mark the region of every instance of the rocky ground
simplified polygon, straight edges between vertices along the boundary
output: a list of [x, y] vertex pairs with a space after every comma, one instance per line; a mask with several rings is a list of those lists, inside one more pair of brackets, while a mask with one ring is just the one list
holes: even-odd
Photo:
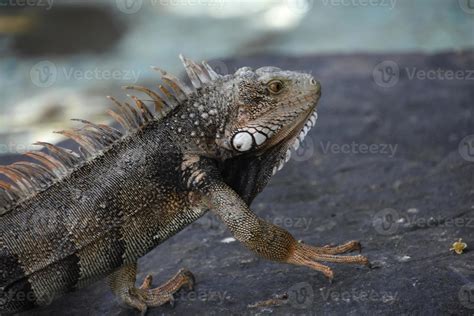
[[[364, 245], [363, 253], [373, 261], [375, 268], [334, 265], [335, 279], [331, 285], [320, 273], [303, 268], [269, 262], [256, 257], [237, 243], [225, 238], [232, 237], [224, 226], [210, 213], [159, 247], [140, 261], [140, 279], [147, 273], [153, 273], [156, 284], [164, 281], [183, 266], [194, 272], [197, 283], [194, 292], [183, 291], [176, 296], [175, 306], [166, 305], [149, 311], [149, 315], [213, 315], [230, 314], [243, 315], [266, 314], [282, 315], [437, 314], [474, 314], [474, 252], [468, 250], [474, 247], [474, 135], [474, 119], [474, 52], [431, 55], [415, 54], [393, 55], [353, 55], [290, 57], [258, 56], [217, 62], [223, 70], [233, 71], [238, 66], [276, 65], [285, 68], [309, 71], [322, 81], [323, 90], [318, 122], [306, 139], [305, 145], [273, 180], [253, 204], [253, 209], [262, 217], [282, 226], [307, 243], [321, 245], [357, 239]], [[91, 286], [65, 296], [47, 307], [23, 315], [135, 315], [135, 311], [119, 308], [103, 280]], [[459, 237], [469, 245], [462, 255], [455, 254], [449, 249]]]

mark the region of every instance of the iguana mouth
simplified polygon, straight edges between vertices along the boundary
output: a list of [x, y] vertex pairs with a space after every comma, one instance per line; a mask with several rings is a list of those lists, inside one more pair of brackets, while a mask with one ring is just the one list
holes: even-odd
[[285, 164], [290, 160], [291, 156], [291, 148], [295, 151], [300, 147], [309, 131], [315, 126], [318, 116], [317, 112], [314, 106], [308, 113], [305, 118], [299, 122], [286, 139], [286, 141], [288, 144], [288, 148], [285, 155], [273, 169], [273, 174], [282, 169]]

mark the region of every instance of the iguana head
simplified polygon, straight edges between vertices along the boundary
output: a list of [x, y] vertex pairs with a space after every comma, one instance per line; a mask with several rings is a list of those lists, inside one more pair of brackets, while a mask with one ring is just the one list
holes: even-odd
[[266, 151], [277, 145], [285, 144], [289, 147], [294, 144], [298, 146], [310, 128], [314, 125], [316, 118], [315, 108], [321, 94], [321, 86], [311, 75], [292, 71], [287, 71], [274, 67], [263, 67], [254, 71], [247, 66], [236, 71], [227, 84], [232, 87], [232, 92], [229, 116], [226, 123], [223, 137], [217, 140], [217, 144], [231, 151], [234, 155], [249, 154], [261, 155]]

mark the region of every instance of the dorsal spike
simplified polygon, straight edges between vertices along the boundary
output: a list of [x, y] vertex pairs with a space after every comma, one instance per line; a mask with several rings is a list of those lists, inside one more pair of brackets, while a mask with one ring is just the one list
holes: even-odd
[[124, 89], [132, 89], [138, 91], [144, 92], [145, 93], [152, 98], [155, 108], [155, 112], [160, 113], [164, 108], [164, 102], [161, 97], [158, 94], [151, 90], [145, 87], [132, 85], [128, 85], [130, 86], [125, 86]]
[[163, 82], [169, 86], [173, 91], [175, 96], [178, 101], [178, 102], [182, 102], [186, 100], [187, 100], [188, 97], [187, 96], [180, 88], [175, 82], [167, 78], [163, 77], [162, 78]]
[[126, 130], [131, 131], [137, 128], [137, 122], [133, 114], [134, 113], [130, 111], [130, 106], [127, 107], [127, 106], [121, 103], [114, 98], [114, 97], [110, 96], [106, 97], [113, 101], [118, 108], [121, 114], [117, 114], [122, 117], [124, 122], [126, 123], [124, 127]]
[[29, 151], [31, 152], [26, 152], [25, 155], [34, 159], [40, 162], [52, 171], [56, 176], [60, 176], [66, 172], [67, 172], [67, 170], [65, 166], [59, 161], [53, 157], [45, 153], [38, 151]]
[[[163, 81], [170, 85], [174, 90], [180, 90], [186, 97], [186, 98], [193, 93], [193, 90], [190, 88], [178, 78], [172, 74], [169, 73], [165, 71], [158, 67], [152, 67], [152, 69], [159, 72], [161, 77]], [[172, 84], [168, 83], [172, 81]]]
[[97, 137], [102, 139], [106, 143], [110, 143], [114, 142], [117, 138], [112, 130], [108, 127], [104, 128], [103, 125], [92, 123], [86, 120], [80, 119], [72, 119], [73, 121], [77, 121], [82, 123], [85, 125], [84, 126], [81, 130], [87, 129], [96, 133]]
[[90, 142], [94, 144], [95, 148], [95, 150], [100, 150], [114, 142], [114, 139], [107, 134], [106, 134], [102, 131], [94, 128], [90, 126], [84, 126], [84, 127], [76, 129], [74, 129], [74, 132], [78, 133], [89, 139]]
[[13, 165], [18, 169], [23, 171], [24, 173], [36, 178], [41, 182], [45, 184], [51, 183], [56, 177], [54, 173], [50, 170], [42, 165], [35, 163], [25, 161], [21, 161], [19, 162], [15, 162]]
[[172, 108], [176, 107], [179, 103], [179, 102], [176, 98], [165, 86], [161, 85], [158, 85], [159, 89], [166, 99], [166, 102], [170, 108]]
[[65, 136], [73, 140], [81, 146], [86, 152], [86, 157], [92, 157], [95, 151], [95, 147], [93, 143], [91, 143], [89, 139], [82, 134], [75, 132], [77, 131], [67, 130], [63, 130], [61, 131], [55, 131], [54, 133], [60, 134]]
[[22, 193], [25, 196], [29, 194], [33, 193], [32, 188], [31, 182], [30, 182], [20, 173], [16, 170], [14, 169], [10, 166], [0, 166], [0, 173], [3, 174], [11, 180], [17, 187]]
[[17, 174], [12, 172], [8, 166], [0, 166], [0, 173], [4, 175], [9, 178], [9, 179], [15, 183], [21, 179]]
[[80, 134], [90, 142], [94, 147], [94, 152], [101, 150], [105, 147], [113, 143], [113, 140], [106, 136], [100, 131], [85, 127], [87, 128], [83, 128], [74, 130], [74, 132]]
[[132, 129], [130, 127], [129, 125], [122, 116], [121, 116], [112, 110], [109, 109], [107, 112], [110, 116], [118, 122], [126, 132]]
[[87, 159], [92, 156], [92, 155], [84, 151], [86, 150], [81, 146], [79, 146], [78, 149], [78, 151], [81, 157], [84, 157], [82, 158]]
[[108, 131], [111, 136], [112, 134], [114, 138], [115, 136], [115, 139], [118, 139], [122, 137], [123, 135], [120, 131], [110, 126], [103, 124], [98, 124], [98, 126], [102, 128], [104, 130]]
[[3, 189], [5, 191], [11, 191], [12, 189], [12, 185], [8, 183], [1, 180], [0, 181], [0, 189]]
[[205, 85], [212, 81], [209, 75], [205, 69], [199, 64], [190, 59], [185, 58], [186, 61], [188, 66], [192, 69], [195, 75], [197, 75], [198, 78], [202, 85]]
[[7, 212], [8, 210], [18, 197], [18, 196], [13, 193], [10, 189], [7, 189], [8, 185], [8, 184], [2, 181], [0, 181], [0, 216]]
[[42, 178], [37, 174], [33, 173], [33, 170], [21, 164], [13, 163], [13, 164], [9, 166], [11, 170], [13, 170], [17, 173], [22, 177], [23, 177], [26, 182], [28, 182], [30, 191], [29, 193], [33, 193], [35, 192], [35, 188], [37, 188], [43, 184], [40, 180]]
[[148, 122], [157, 120], [166, 115], [177, 106], [183, 103], [200, 88], [220, 77], [207, 63], [198, 64], [181, 55], [179, 56], [193, 85], [187, 85], [175, 76], [155, 67], [153, 68], [161, 73], [162, 84], [157, 92], [141, 86], [126, 86], [125, 88], [143, 92], [149, 96], [154, 104], [156, 114], [150, 111], [145, 100], [132, 95], [131, 97], [135, 103], [133, 106], [125, 102], [121, 103], [112, 97], [108, 97], [116, 106], [118, 110], [109, 110], [109, 114], [124, 128], [124, 132], [103, 124], [97, 124], [81, 119], [73, 119], [83, 124], [81, 127], [69, 130], [56, 132], [74, 140], [78, 145], [77, 152], [45, 142], [34, 143], [44, 147], [43, 151], [33, 151], [25, 153], [25, 157], [34, 158], [35, 162], [25, 161], [16, 162], [8, 166], [0, 167], [0, 217], [12, 210], [16, 210], [18, 203], [47, 188], [54, 183], [69, 175], [87, 162], [101, 154], [114, 142], [122, 140], [123, 136], [133, 132], [142, 127]]
[[73, 152], [61, 147], [53, 145], [49, 143], [45, 142], [35, 142], [34, 145], [39, 145], [45, 147], [56, 159], [61, 161], [68, 167], [72, 167], [78, 162], [79, 156], [78, 156], [74, 153]]
[[142, 118], [145, 122], [147, 122], [153, 119], [153, 115], [152, 114], [149, 110], [147, 106], [139, 99], [135, 96], [130, 96], [135, 102], [137, 107], [140, 109]]
[[5, 182], [0, 180], [0, 189], [3, 189], [7, 196], [12, 200], [16, 199], [20, 196], [20, 192], [18, 188], [13, 184]]
[[196, 73], [194, 68], [192, 62], [181, 54], [180, 53], [179, 58], [180, 58], [191, 82], [196, 89], [202, 88], [202, 84], [197, 73]]
[[200, 64], [193, 62], [192, 63], [196, 73], [203, 84], [208, 84], [212, 81], [208, 73]]
[[202, 64], [206, 70], [209, 75], [211, 79], [212, 80], [216, 80], [222, 77], [220, 76], [222, 75], [217, 74], [213, 69], [206, 61], [202, 61]]
[[29, 185], [24, 179], [21, 175], [16, 172], [15, 172], [8, 166], [0, 166], [0, 174], [2, 174], [8, 178], [9, 178], [12, 183], [17, 187], [17, 192], [21, 193], [23, 195], [27, 195], [29, 192]]
[[129, 104], [128, 102], [124, 102], [124, 106], [129, 112], [130, 113], [134, 123], [134, 129], [136, 129], [140, 127], [143, 123], [141, 117], [134, 107]]

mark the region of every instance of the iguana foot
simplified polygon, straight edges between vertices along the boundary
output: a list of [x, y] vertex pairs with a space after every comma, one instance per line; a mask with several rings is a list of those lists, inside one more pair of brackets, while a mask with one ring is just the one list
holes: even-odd
[[329, 280], [333, 279], [334, 274], [331, 268], [318, 262], [318, 261], [340, 263], [365, 265], [370, 267], [370, 262], [366, 257], [361, 255], [349, 256], [337, 255], [343, 253], [355, 250], [360, 250], [361, 248], [360, 244], [356, 241], [349, 241], [351, 242], [336, 246], [315, 247], [301, 243], [295, 244], [286, 262], [292, 264], [306, 266], [323, 273]]
[[331, 280], [334, 274], [330, 267], [319, 262], [327, 262], [357, 264], [370, 266], [369, 260], [365, 257], [361, 255], [340, 255], [343, 253], [361, 249], [360, 243], [356, 241], [351, 241], [341, 245], [331, 246], [316, 247], [299, 242], [287, 231], [284, 229], [257, 217], [248, 207], [238, 194], [222, 182], [216, 182], [211, 185], [204, 194], [208, 195], [210, 208], [220, 217], [231, 231], [236, 239], [240, 241], [248, 248], [263, 257], [271, 260], [308, 267], [321, 272]]
[[135, 287], [136, 265], [131, 265], [122, 268], [111, 274], [108, 278], [109, 285], [114, 293], [121, 301], [127, 305], [138, 309], [144, 316], [149, 306], [150, 307], [160, 306], [168, 302], [174, 306], [174, 299], [173, 294], [179, 291], [182, 287], [186, 286], [190, 290], [192, 290], [195, 282], [194, 277], [190, 271], [183, 269], [179, 270], [173, 277], [164, 284], [155, 288], [151, 288], [152, 280], [152, 275], [147, 275], [139, 288]]

